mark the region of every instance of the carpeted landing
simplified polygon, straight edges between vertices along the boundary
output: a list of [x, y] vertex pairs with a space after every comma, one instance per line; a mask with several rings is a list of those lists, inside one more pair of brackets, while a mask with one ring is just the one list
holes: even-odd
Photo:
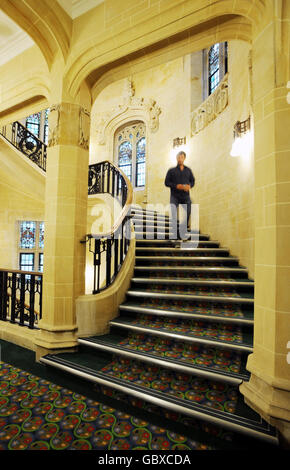
[[188, 437], [116, 408], [92, 399], [20, 369], [5, 362], [0, 362], [0, 450], [94, 450], [169, 450], [214, 449], [214, 446], [200, 440], [194, 440]]

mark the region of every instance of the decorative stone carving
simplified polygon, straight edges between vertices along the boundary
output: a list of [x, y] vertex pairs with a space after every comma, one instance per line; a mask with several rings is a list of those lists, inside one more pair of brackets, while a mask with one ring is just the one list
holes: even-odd
[[79, 114], [79, 138], [78, 145], [86, 150], [90, 149], [89, 148], [89, 144], [90, 124], [90, 115], [89, 111], [82, 107], [80, 107]]
[[191, 125], [191, 136], [195, 135], [203, 129], [211, 122], [226, 108], [228, 104], [228, 73], [222, 81], [218, 87], [192, 114]]
[[101, 116], [97, 126], [97, 143], [100, 145], [106, 145], [106, 130], [112, 121], [115, 119], [133, 111], [136, 114], [143, 115], [145, 121], [148, 122], [148, 126], [151, 132], [156, 132], [159, 127], [159, 116], [162, 112], [160, 107], [159, 107], [154, 99], [146, 99], [142, 97], [135, 97], [135, 88], [133, 82], [128, 77], [125, 81], [123, 96], [123, 104], [115, 107], [109, 112]]
[[61, 106], [62, 105], [58, 104], [50, 107], [50, 112], [48, 117], [49, 123], [49, 125], [48, 146], [51, 147], [59, 144], [59, 132], [60, 116]]

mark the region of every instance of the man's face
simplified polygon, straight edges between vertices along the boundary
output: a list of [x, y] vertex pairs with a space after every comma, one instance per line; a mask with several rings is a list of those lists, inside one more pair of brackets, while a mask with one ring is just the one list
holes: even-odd
[[185, 156], [182, 152], [180, 155], [179, 153], [176, 157], [178, 165], [182, 165], [184, 164]]

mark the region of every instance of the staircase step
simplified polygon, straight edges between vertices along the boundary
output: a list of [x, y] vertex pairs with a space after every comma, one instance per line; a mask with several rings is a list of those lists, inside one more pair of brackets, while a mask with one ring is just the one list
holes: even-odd
[[254, 324], [253, 316], [253, 312], [249, 311], [243, 311], [239, 309], [238, 311], [233, 311], [229, 309], [218, 309], [215, 305], [211, 308], [204, 308], [197, 306], [198, 307], [191, 306], [191, 308], [186, 309], [185, 304], [179, 306], [171, 302], [164, 305], [160, 301], [158, 305], [154, 305], [153, 301], [149, 298], [149, 305], [144, 301], [139, 304], [131, 302], [126, 302], [119, 306], [119, 310], [122, 312], [131, 312], [152, 315], [170, 317], [178, 319], [178, 318], [202, 320], [215, 321], [222, 323], [252, 325]]
[[190, 345], [172, 341], [163, 340], [159, 338], [136, 334], [132, 334], [127, 337], [122, 336], [119, 332], [115, 333], [111, 333], [107, 335], [85, 338], [79, 338], [78, 341], [82, 345], [131, 359], [140, 360], [146, 363], [170, 369], [191, 375], [195, 375], [212, 379], [218, 381], [238, 385], [244, 380], [249, 380], [249, 372], [245, 370], [246, 356], [239, 352], [233, 352], [196, 345]]
[[[153, 240], [136, 240], [136, 247], [146, 247], [153, 246], [151, 247], [166, 246], [171, 247], [177, 245], [178, 242], [175, 240], [160, 240], [157, 239]], [[214, 247], [219, 248], [220, 244], [218, 241], [200, 240], [196, 240], [197, 247]], [[179, 241], [179, 245], [180, 247], [180, 243]]]
[[132, 206], [131, 207], [131, 213], [141, 214], [151, 216], [165, 217], [169, 218], [170, 217], [168, 214], [164, 214], [160, 213], [157, 211], [144, 209], [136, 208]]
[[218, 286], [240, 287], [254, 289], [254, 283], [251, 281], [240, 281], [223, 279], [217, 280], [203, 280], [199, 279], [179, 278], [174, 278], [170, 277], [170, 278], [149, 277], [145, 278], [141, 277], [132, 277], [131, 282], [138, 284], [146, 283], [155, 284], [190, 285], [211, 286], [215, 286], [220, 287]]
[[238, 351], [253, 352], [252, 339], [243, 340], [244, 335], [241, 328], [232, 326], [228, 329], [228, 325], [220, 324], [212, 324], [205, 329], [205, 325], [202, 321], [188, 320], [177, 320], [180, 324], [176, 324], [173, 319], [172, 325], [170, 319], [159, 317], [158, 319], [154, 316], [152, 322], [149, 315], [137, 315], [135, 318], [122, 316], [110, 321], [108, 325], [116, 327], [122, 328], [128, 331], [143, 334], [159, 336], [168, 339], [182, 341], [189, 343], [193, 343], [206, 344]]
[[[160, 240], [173, 240], [177, 242], [176, 238], [176, 234], [172, 232], [152, 231], [137, 231], [136, 230], [135, 235], [136, 240], [146, 240], [150, 241], [155, 239]], [[196, 237], [193, 233], [191, 237], [191, 240], [209, 240], [209, 235], [205, 234], [200, 234]]]
[[270, 443], [277, 444], [277, 439], [274, 429], [266, 423], [252, 410], [244, 403], [237, 386], [212, 381], [192, 375], [182, 374], [157, 367], [148, 366], [142, 362], [128, 360], [124, 358], [119, 360], [107, 361], [105, 367], [98, 363], [100, 352], [96, 356], [92, 351], [75, 353], [50, 354], [41, 358], [40, 361], [45, 364], [73, 374], [91, 382], [100, 384], [125, 393], [170, 410], [208, 422], [213, 423], [226, 429], [264, 440]]
[[144, 253], [148, 256], [155, 256], [156, 254], [160, 254], [167, 253], [173, 256], [181, 256], [186, 254], [188, 256], [195, 256], [195, 253], [204, 254], [208, 256], [214, 254], [229, 254], [229, 250], [226, 248], [215, 248], [210, 247], [200, 248], [194, 247], [196, 248], [191, 248], [159, 247], [139, 247], [137, 244], [136, 249], [136, 253], [140, 254]]
[[135, 266], [135, 271], [151, 271], [153, 272], [160, 271], [168, 273], [182, 273], [186, 274], [188, 273], [201, 274], [199, 273], [206, 274], [224, 274], [229, 273], [234, 274], [247, 275], [248, 273], [247, 268], [233, 267], [229, 267], [213, 266], [209, 267], [199, 266], [147, 266], [138, 265], [140, 266]]
[[221, 302], [243, 304], [250, 305], [254, 305], [254, 299], [247, 297], [235, 297], [227, 295], [225, 296], [218, 295], [218, 293], [215, 295], [190, 294], [180, 293], [174, 293], [158, 291], [156, 292], [141, 290], [130, 289], [127, 291], [127, 295], [144, 298], [174, 299], [183, 300], [193, 300], [211, 302]]
[[206, 264], [206, 265], [211, 264], [209, 265], [219, 266], [219, 262], [222, 265], [227, 264], [231, 264], [238, 265], [239, 259], [235, 257], [229, 256], [224, 257], [220, 256], [219, 257], [213, 256], [196, 256], [192, 257], [186, 256], [165, 256], [167, 255], [159, 256], [157, 255], [152, 257], [144, 256], [139, 256], [139, 255], [135, 257], [136, 263], [145, 262], [151, 263], [164, 262], [169, 262], [170, 264], [175, 263], [181, 262], [190, 263], [191, 265], [197, 263], [195, 262], [200, 262]]

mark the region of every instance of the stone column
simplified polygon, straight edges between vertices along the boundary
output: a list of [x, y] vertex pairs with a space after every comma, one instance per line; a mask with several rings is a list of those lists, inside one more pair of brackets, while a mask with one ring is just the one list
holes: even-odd
[[290, 268], [290, 142], [289, 134], [290, 124], [290, 107], [287, 101], [287, 80], [289, 80], [289, 16], [290, 8], [285, 8], [280, 16], [277, 11], [273, 10], [273, 18], [263, 30], [259, 32], [253, 42], [253, 96], [255, 152], [255, 299], [254, 326], [254, 352], [249, 356], [247, 368], [251, 373], [250, 381], [241, 385], [240, 390], [244, 395], [246, 403], [255, 410], [268, 422], [279, 429], [281, 440], [286, 446], [290, 445], [290, 362], [287, 356], [290, 344], [290, 292], [289, 288]]
[[84, 93], [80, 93], [76, 100], [69, 100], [67, 95], [63, 101], [51, 105], [49, 117], [49, 134], [45, 202], [45, 235], [43, 289], [43, 310], [42, 319], [39, 323], [40, 331], [36, 340], [37, 358], [47, 353], [75, 347], [77, 343], [76, 330], [75, 299], [85, 292], [85, 245], [79, 243], [86, 233], [87, 217], [89, 148], [89, 114], [91, 102], [89, 93], [86, 89]]

